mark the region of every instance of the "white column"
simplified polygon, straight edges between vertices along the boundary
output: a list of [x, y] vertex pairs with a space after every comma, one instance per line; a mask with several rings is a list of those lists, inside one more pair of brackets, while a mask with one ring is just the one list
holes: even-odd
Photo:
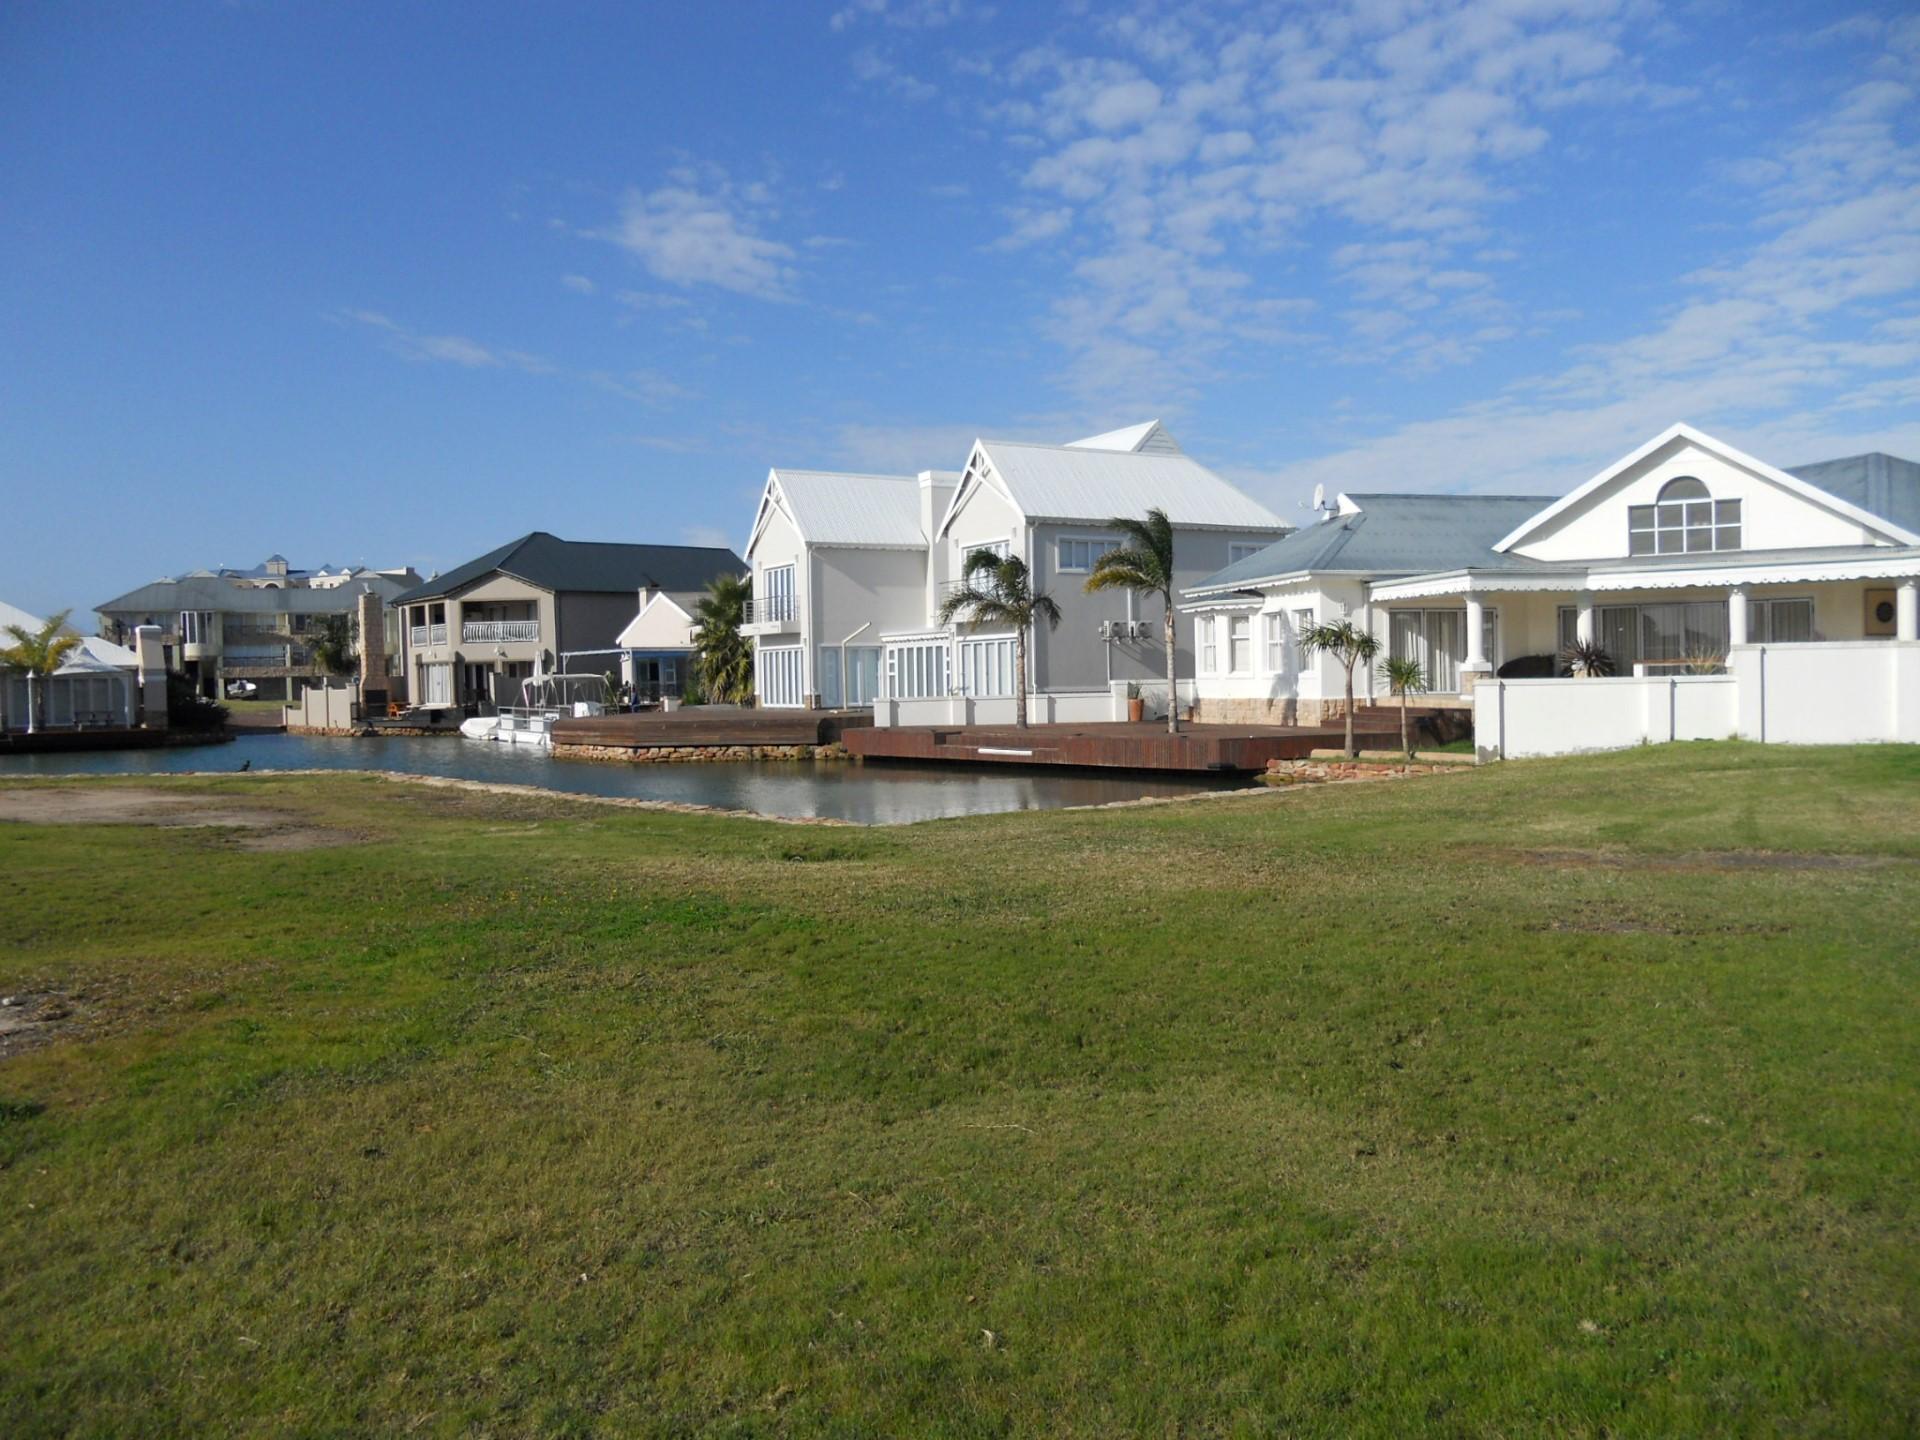
[[1745, 587], [1736, 586], [1730, 590], [1728, 600], [1729, 646], [1740, 646], [1748, 644], [1748, 596]]
[[1580, 591], [1576, 596], [1576, 638], [1582, 642], [1591, 644], [1595, 639], [1596, 625], [1594, 598], [1592, 591]]
[[1484, 646], [1484, 602], [1470, 591], [1465, 597], [1466, 617], [1465, 622], [1467, 631], [1466, 640], [1465, 660], [1462, 666], [1462, 671], [1484, 672], [1490, 669]]
[[1908, 578], [1899, 583], [1896, 593], [1896, 640], [1909, 642], [1920, 640], [1920, 579]]
[[27, 734], [35, 733], [37, 729], [38, 709], [36, 702], [35, 688], [36, 672], [28, 670], [26, 676]]

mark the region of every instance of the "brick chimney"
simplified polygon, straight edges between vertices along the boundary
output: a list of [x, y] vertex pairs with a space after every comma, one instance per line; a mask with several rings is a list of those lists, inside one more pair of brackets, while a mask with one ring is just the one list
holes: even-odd
[[359, 641], [359, 685], [363, 717], [372, 718], [385, 716], [389, 699], [389, 687], [384, 640], [384, 608], [381, 596], [368, 589], [356, 598]]

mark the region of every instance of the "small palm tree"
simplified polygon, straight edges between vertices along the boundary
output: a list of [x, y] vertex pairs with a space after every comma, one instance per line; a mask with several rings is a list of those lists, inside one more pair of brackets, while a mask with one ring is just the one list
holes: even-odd
[[[37, 631], [30, 632], [19, 625], [6, 625], [5, 632], [14, 642], [0, 651], [0, 665], [21, 669], [29, 674], [51, 677], [81, 643], [80, 636], [62, 633], [70, 611], [64, 610], [45, 621]], [[36, 728], [44, 727], [46, 720], [47, 688], [44, 684], [36, 688], [33, 723]]]
[[1027, 565], [1017, 556], [1001, 556], [988, 549], [977, 549], [968, 554], [960, 587], [944, 598], [939, 613], [940, 624], [949, 624], [964, 612], [964, 622], [970, 630], [989, 624], [1013, 628], [1015, 640], [1016, 722], [1020, 728], [1028, 727], [1027, 654], [1029, 632], [1043, 619], [1051, 629], [1057, 627], [1062, 616], [1058, 605], [1049, 595], [1033, 592]]
[[732, 574], [717, 576], [708, 582], [706, 594], [697, 602], [692, 667], [699, 691], [715, 703], [747, 703], [754, 695], [753, 656], [751, 644], [741, 634], [747, 603], [751, 596], [750, 578]]
[[1358, 755], [1354, 734], [1354, 671], [1357, 664], [1372, 662], [1379, 650], [1379, 640], [1373, 634], [1354, 625], [1350, 618], [1338, 621], [1318, 623], [1305, 628], [1299, 638], [1304, 651], [1309, 654], [1320, 651], [1330, 653], [1343, 664], [1345, 675], [1345, 754], [1351, 759]]
[[1425, 669], [1418, 661], [1410, 657], [1390, 657], [1380, 662], [1378, 674], [1400, 698], [1400, 723], [1403, 754], [1410, 760], [1412, 755], [1409, 733], [1408, 714], [1408, 696], [1426, 693], [1430, 688]]
[[1173, 527], [1163, 509], [1157, 507], [1149, 509], [1144, 520], [1116, 517], [1107, 523], [1127, 537], [1124, 545], [1099, 557], [1084, 587], [1089, 592], [1118, 588], [1161, 597], [1164, 607], [1163, 639], [1169, 692], [1167, 722], [1168, 733], [1178, 733], [1176, 650], [1176, 626], [1173, 593], [1175, 581]]
[[1616, 668], [1613, 658], [1598, 641], [1576, 639], [1573, 643], [1566, 647], [1560, 655], [1571, 673], [1586, 678], [1604, 678], [1614, 676]]
[[314, 663], [326, 675], [347, 674], [353, 669], [355, 647], [357, 640], [357, 623], [351, 614], [342, 613], [319, 616], [307, 632], [307, 644]]

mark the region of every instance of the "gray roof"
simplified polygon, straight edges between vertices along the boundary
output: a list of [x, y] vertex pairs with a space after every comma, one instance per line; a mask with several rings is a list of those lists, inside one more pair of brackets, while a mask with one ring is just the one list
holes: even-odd
[[1554, 497], [1458, 495], [1362, 494], [1345, 497], [1360, 509], [1301, 529], [1212, 575], [1192, 588], [1199, 590], [1239, 586], [1305, 572], [1351, 572], [1379, 575], [1419, 574], [1461, 568], [1521, 570], [1552, 568], [1524, 557], [1496, 552], [1491, 547], [1520, 523], [1554, 501]]
[[392, 603], [405, 582], [369, 572], [335, 588], [264, 588], [237, 584], [214, 575], [200, 574], [152, 582], [93, 608], [101, 614], [151, 614], [157, 616], [191, 610], [265, 614], [319, 614], [352, 613], [363, 584]]
[[1879, 452], [1869, 453], [1790, 468], [1788, 473], [1907, 530], [1920, 532], [1920, 463]]
[[532, 532], [394, 597], [396, 605], [446, 596], [495, 572], [504, 573], [553, 592], [634, 593], [649, 586], [676, 593], [702, 591], [709, 580], [724, 574], [746, 575], [751, 567], [727, 548], [569, 541], [545, 532]]

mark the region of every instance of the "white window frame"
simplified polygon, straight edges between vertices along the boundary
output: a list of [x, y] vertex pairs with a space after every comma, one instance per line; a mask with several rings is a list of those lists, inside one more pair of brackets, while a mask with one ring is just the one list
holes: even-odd
[[1279, 611], [1263, 612], [1263, 658], [1266, 674], [1285, 674], [1286, 660], [1287, 634], [1284, 613]]
[[1772, 639], [1773, 613], [1775, 607], [1806, 606], [1808, 640], [1818, 639], [1816, 602], [1812, 595], [1797, 596], [1772, 596], [1748, 599], [1748, 643], [1763, 644], [1794, 643]]
[[1709, 491], [1701, 497], [1661, 498], [1673, 487], [1689, 480], [1706, 492], [1705, 483], [1695, 476], [1676, 476], [1666, 481], [1653, 503], [1628, 507], [1629, 556], [1730, 552], [1743, 549], [1743, 506], [1740, 498], [1714, 499]]
[[805, 652], [803, 646], [756, 647], [755, 691], [757, 703], [767, 708], [804, 708], [806, 703], [805, 684]]
[[1228, 542], [1228, 564], [1234, 564], [1258, 554], [1267, 547], [1267, 542]]
[[[1109, 537], [1061, 535], [1054, 541], [1055, 567], [1058, 574], [1087, 574], [1092, 572], [1101, 556], [1121, 548], [1121, 542]], [[1067, 558], [1067, 549], [1071, 547], [1085, 547], [1086, 560], [1081, 564], [1077, 555], [1072, 563]]]
[[1228, 674], [1246, 674], [1252, 672], [1253, 650], [1252, 629], [1252, 615], [1244, 612], [1226, 616]]
[[1198, 617], [1196, 643], [1198, 667], [1201, 673], [1218, 674], [1217, 617], [1212, 614]]

